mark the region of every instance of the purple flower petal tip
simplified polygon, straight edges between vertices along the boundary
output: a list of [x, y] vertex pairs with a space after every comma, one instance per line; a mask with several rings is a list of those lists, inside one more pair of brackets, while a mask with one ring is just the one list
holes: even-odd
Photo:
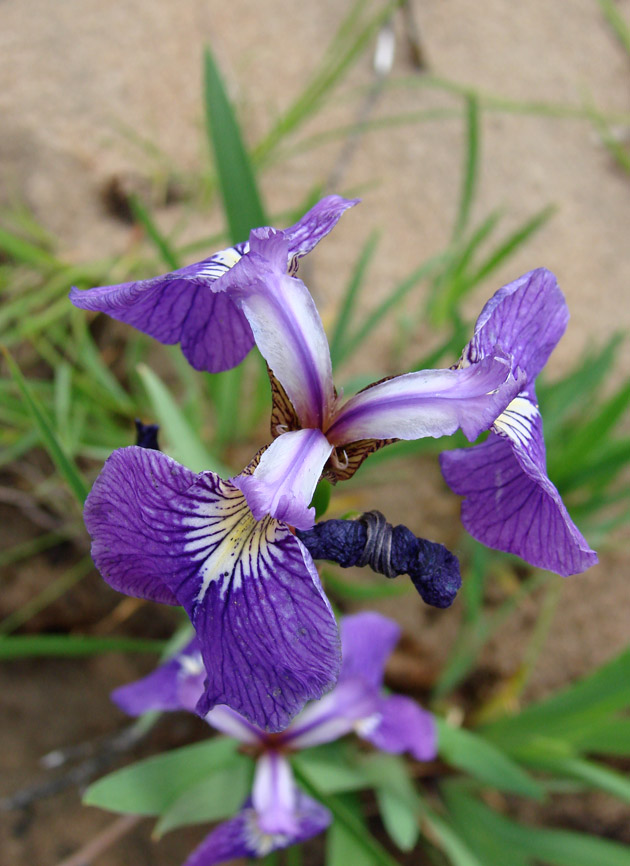
[[120, 687], [113, 691], [110, 696], [113, 702], [128, 715], [137, 716], [152, 710], [166, 711], [183, 710], [193, 711], [202, 692], [206, 673], [203, 665], [198, 641], [195, 637], [182, 651], [142, 679]]
[[500, 347], [514, 357], [514, 366], [526, 372], [527, 382], [532, 383], [545, 364], [567, 327], [569, 316], [567, 305], [554, 274], [542, 267], [528, 273], [498, 290], [484, 307], [477, 321], [473, 339], [463, 353], [473, 362], [492, 354]]
[[344, 212], [359, 203], [361, 199], [346, 199], [337, 195], [329, 195], [321, 200], [294, 225], [284, 230], [283, 234], [289, 244], [290, 255], [300, 257], [311, 251], [334, 227]]
[[437, 731], [433, 715], [405, 696], [393, 695], [382, 699], [379, 713], [365, 720], [357, 731], [379, 749], [397, 754], [408, 752], [421, 761], [433, 760], [437, 755]]

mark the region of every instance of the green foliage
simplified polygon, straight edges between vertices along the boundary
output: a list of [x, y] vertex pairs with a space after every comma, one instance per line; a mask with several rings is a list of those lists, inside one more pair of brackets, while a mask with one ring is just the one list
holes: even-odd
[[7, 660], [32, 657], [65, 657], [98, 655], [108, 652], [143, 652], [159, 654], [164, 646], [164, 641], [118, 637], [96, 637], [77, 635], [56, 635], [43, 634], [39, 635], [0, 636], [0, 659]]
[[501, 790], [536, 799], [542, 799], [545, 791], [535, 780], [514, 761], [485, 738], [473, 732], [451, 726], [443, 720], [438, 719], [438, 747], [440, 756], [451, 765], [469, 774], [481, 782]]
[[233, 244], [247, 240], [251, 228], [268, 225], [259, 195], [253, 169], [243, 142], [239, 126], [227, 94], [220, 74], [210, 50], [206, 49], [204, 56], [204, 91], [207, 129], [215, 160], [230, 237]]
[[174, 750], [140, 762], [112, 773], [89, 786], [84, 796], [84, 803], [115, 812], [148, 815], [167, 815], [185, 792], [201, 783], [215, 772], [223, 770], [239, 758], [237, 751], [238, 743], [226, 737], [218, 737], [194, 745]]

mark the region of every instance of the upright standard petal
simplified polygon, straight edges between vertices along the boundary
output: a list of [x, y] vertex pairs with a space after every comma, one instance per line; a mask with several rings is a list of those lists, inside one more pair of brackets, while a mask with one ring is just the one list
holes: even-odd
[[288, 243], [289, 258], [296, 260], [310, 252], [322, 238], [326, 236], [334, 227], [344, 212], [359, 203], [359, 199], [348, 200], [336, 195], [331, 195], [322, 199], [312, 208], [294, 225], [282, 231], [282, 234]]
[[463, 369], [430, 370], [402, 375], [373, 385], [349, 399], [337, 414], [335, 420], [326, 432], [329, 441], [338, 446], [364, 439], [413, 439], [449, 435], [461, 428], [468, 439], [473, 441], [482, 430], [487, 429], [519, 391], [523, 383], [512, 375], [510, 358], [497, 350], [493, 355]]
[[373, 716], [363, 719], [357, 726], [357, 733], [381, 750], [398, 754], [409, 751], [417, 760], [426, 761], [434, 759], [437, 754], [437, 731], [433, 715], [422, 708], [412, 699], [397, 694], [382, 699], [379, 709]]
[[252, 474], [242, 474], [231, 480], [235, 487], [242, 491], [255, 518], [259, 520], [268, 514], [297, 528], [304, 530], [314, 526], [315, 509], [307, 507], [311, 501], [323, 468], [332, 450], [325, 436], [316, 428], [284, 433], [266, 449]]
[[239, 364], [254, 345], [253, 335], [245, 317], [226, 294], [215, 293], [224, 274], [241, 258], [246, 246], [241, 244], [216, 254], [202, 262], [188, 266], [168, 274], [151, 279], [95, 288], [85, 291], [71, 289], [70, 301], [79, 308], [102, 312], [130, 325], [165, 344], [181, 343], [182, 352], [195, 369], [216, 372], [229, 369]]
[[223, 282], [231, 297], [244, 313], [253, 331], [257, 346], [292, 403], [302, 427], [323, 428], [335, 404], [331, 362], [327, 339], [315, 304], [303, 282], [286, 274], [288, 244], [281, 233], [266, 229], [253, 231], [250, 237], [250, 253], [232, 269]]
[[127, 715], [138, 716], [151, 710], [170, 711], [183, 709], [193, 712], [204, 688], [205, 673], [198, 641], [195, 637], [185, 648], [144, 678], [118, 688], [111, 693], [111, 698]]
[[269, 517], [256, 522], [241, 492], [209, 471], [196, 476], [163, 454], [133, 446], [117, 451], [109, 458], [87, 501], [85, 522], [93, 539], [93, 553], [97, 566], [109, 584], [128, 594], [156, 598], [159, 589], [171, 602], [183, 605], [195, 627], [208, 677], [196, 711], [205, 716], [216, 704], [227, 704], [260, 727], [276, 731], [286, 726], [308, 699], [316, 699], [333, 686], [339, 667], [339, 649], [336, 623], [309, 554], [286, 526]]
[[209, 866], [240, 857], [256, 858], [263, 857], [275, 850], [305, 841], [326, 829], [331, 821], [331, 815], [325, 807], [297, 789], [295, 807], [295, 832], [289, 836], [285, 833], [267, 834], [260, 827], [258, 814], [249, 800], [239, 814], [232, 819], [219, 825], [198, 847], [182, 866]]
[[467, 497], [462, 504], [462, 522], [469, 533], [487, 546], [518, 555], [535, 566], [548, 569], [564, 576], [581, 572], [597, 562], [597, 557], [571, 519], [556, 488], [547, 477], [541, 419], [536, 404], [533, 389], [529, 389], [516, 399], [496, 421], [489, 438], [482, 444], [471, 448], [444, 452], [440, 456], [440, 464], [445, 480], [454, 492]]
[[498, 346], [513, 356], [514, 365], [526, 373], [528, 382], [532, 383], [546, 363], [548, 358], [566, 329], [569, 317], [567, 306], [554, 274], [545, 269], [541, 268], [526, 274], [498, 290], [484, 307], [476, 323], [473, 339], [463, 352], [463, 361], [472, 363], [494, 354]]

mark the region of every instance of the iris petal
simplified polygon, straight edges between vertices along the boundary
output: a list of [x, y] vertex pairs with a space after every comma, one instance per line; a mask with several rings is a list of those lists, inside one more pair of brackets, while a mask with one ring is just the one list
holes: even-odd
[[226, 275], [225, 284], [230, 296], [246, 316], [253, 331], [257, 346], [294, 406], [302, 427], [322, 428], [330, 415], [335, 401], [331, 362], [327, 339], [314, 301], [303, 282], [286, 274], [287, 242], [280, 233], [266, 229], [253, 231], [250, 240], [251, 251]]
[[566, 329], [569, 317], [567, 305], [553, 273], [541, 268], [526, 274], [498, 290], [484, 307], [477, 321], [473, 339], [464, 350], [463, 359], [473, 362], [494, 354], [499, 346], [514, 357], [514, 365], [526, 373], [528, 382], [532, 383], [547, 361], [551, 353]]
[[111, 698], [118, 707], [131, 716], [138, 716], [152, 710], [166, 711], [181, 710], [194, 711], [197, 702], [203, 691], [205, 672], [201, 657], [200, 646], [195, 638], [182, 651], [142, 679], [118, 688], [111, 693]]
[[386, 662], [399, 640], [401, 631], [399, 626], [393, 621], [375, 612], [364, 612], [342, 618], [340, 629], [342, 645], [342, 668], [340, 674], [341, 680], [351, 677], [360, 677], [375, 688], [380, 688], [383, 681]]
[[377, 711], [380, 702], [377, 690], [361, 679], [355, 677], [338, 683], [334, 690], [315, 703], [309, 705], [282, 735], [282, 741], [295, 749], [307, 748], [335, 740], [352, 731], [360, 720], [371, 715]]
[[276, 731], [286, 726], [308, 699], [316, 699], [333, 686], [339, 667], [339, 644], [336, 623], [309, 554], [288, 527], [269, 517], [256, 522], [241, 492], [209, 471], [196, 476], [163, 454], [133, 446], [113, 453], [97, 480], [86, 504], [86, 523], [93, 540], [93, 554], [98, 568], [109, 584], [128, 594], [151, 598], [168, 593], [170, 601], [184, 605], [197, 633], [208, 678], [197, 711], [204, 716], [215, 704], [227, 704], [261, 727]]
[[496, 351], [493, 356], [461, 369], [431, 370], [406, 374], [375, 384], [349, 399], [337, 414], [327, 433], [329, 440], [337, 446], [363, 439], [411, 439], [449, 435], [461, 428], [468, 439], [473, 441], [482, 430], [487, 429], [520, 389], [523, 383], [516, 380], [511, 372], [511, 359]]
[[282, 234], [288, 243], [289, 256], [297, 258], [304, 256], [312, 250], [320, 240], [330, 232], [345, 211], [359, 203], [358, 199], [349, 200], [336, 195], [330, 195], [321, 200], [312, 208], [293, 226], [283, 230]]
[[253, 474], [244, 474], [232, 479], [233, 485], [242, 491], [255, 518], [260, 520], [266, 513], [299, 529], [307, 529], [313, 526], [315, 515], [315, 508], [308, 508], [323, 468], [333, 448], [319, 430], [307, 429], [283, 434], [272, 443], [263, 454]]
[[258, 826], [263, 833], [271, 836], [281, 834], [294, 837], [298, 830], [296, 811], [297, 792], [290, 764], [284, 756], [274, 751], [265, 751], [257, 761], [252, 793], [252, 803], [258, 815]]
[[216, 372], [232, 368], [240, 363], [253, 346], [254, 342], [250, 327], [242, 313], [226, 294], [215, 294], [220, 285], [222, 277], [241, 256], [244, 246], [240, 245], [217, 254], [204, 261], [155, 278], [80, 291], [73, 287], [69, 297], [74, 305], [83, 309], [99, 311], [132, 326], [165, 344], [181, 343], [182, 351], [189, 362], [195, 369]]
[[437, 734], [435, 721], [431, 713], [423, 709], [412, 699], [397, 694], [382, 699], [378, 712], [373, 716], [365, 720], [357, 726], [357, 733], [381, 750], [397, 754], [408, 752], [418, 760], [425, 761], [435, 759], [437, 752]]
[[533, 565], [551, 570], [565, 576], [583, 571], [597, 562], [597, 557], [571, 519], [557, 490], [546, 474], [544, 444], [541, 419], [536, 406], [533, 390], [529, 389], [520, 396], [497, 421], [496, 430], [485, 442], [472, 448], [444, 452], [439, 456], [444, 479], [454, 492], [467, 497], [462, 504], [462, 522], [469, 533], [488, 546], [518, 555]]

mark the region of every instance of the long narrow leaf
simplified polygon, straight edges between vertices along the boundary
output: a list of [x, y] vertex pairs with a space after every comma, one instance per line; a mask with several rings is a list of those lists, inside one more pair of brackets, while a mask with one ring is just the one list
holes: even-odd
[[299, 757], [293, 757], [292, 764], [296, 778], [299, 783], [310, 795], [328, 808], [336, 820], [340, 822], [348, 833], [353, 836], [356, 843], [366, 851], [367, 855], [371, 857], [375, 863], [381, 866], [397, 866], [396, 862], [375, 838], [370, 834], [366, 832], [362, 823], [343, 803], [338, 797], [325, 794], [313, 783], [307, 769], [303, 765]]
[[155, 415], [171, 445], [170, 451], [174, 457], [197, 473], [208, 469], [227, 478], [231, 474], [205, 447], [197, 434], [191, 427], [186, 418], [159, 377], [147, 366], [139, 364], [137, 371], [148, 393]]
[[463, 177], [458, 212], [453, 233], [453, 240], [458, 240], [464, 233], [468, 224], [477, 184], [479, 165], [479, 104], [475, 95], [471, 92], [466, 99], [466, 146]]
[[93, 637], [85, 635], [19, 635], [0, 638], [0, 659], [11, 660], [20, 658], [53, 656], [68, 657], [97, 655], [107, 652], [138, 652], [159, 654], [164, 647], [164, 641], [143, 639], [108, 637]]
[[88, 494], [88, 487], [75, 464], [62, 447], [46, 416], [44, 409], [32, 392], [15, 361], [7, 351], [3, 350], [11, 374], [28, 407], [42, 440], [54, 464], [80, 503], [83, 504]]
[[247, 240], [251, 228], [267, 225], [267, 221], [258, 191], [252, 166], [243, 142], [239, 127], [216, 63], [210, 50], [206, 49], [204, 56], [204, 94], [208, 135], [213, 151], [228, 225], [232, 244]]

